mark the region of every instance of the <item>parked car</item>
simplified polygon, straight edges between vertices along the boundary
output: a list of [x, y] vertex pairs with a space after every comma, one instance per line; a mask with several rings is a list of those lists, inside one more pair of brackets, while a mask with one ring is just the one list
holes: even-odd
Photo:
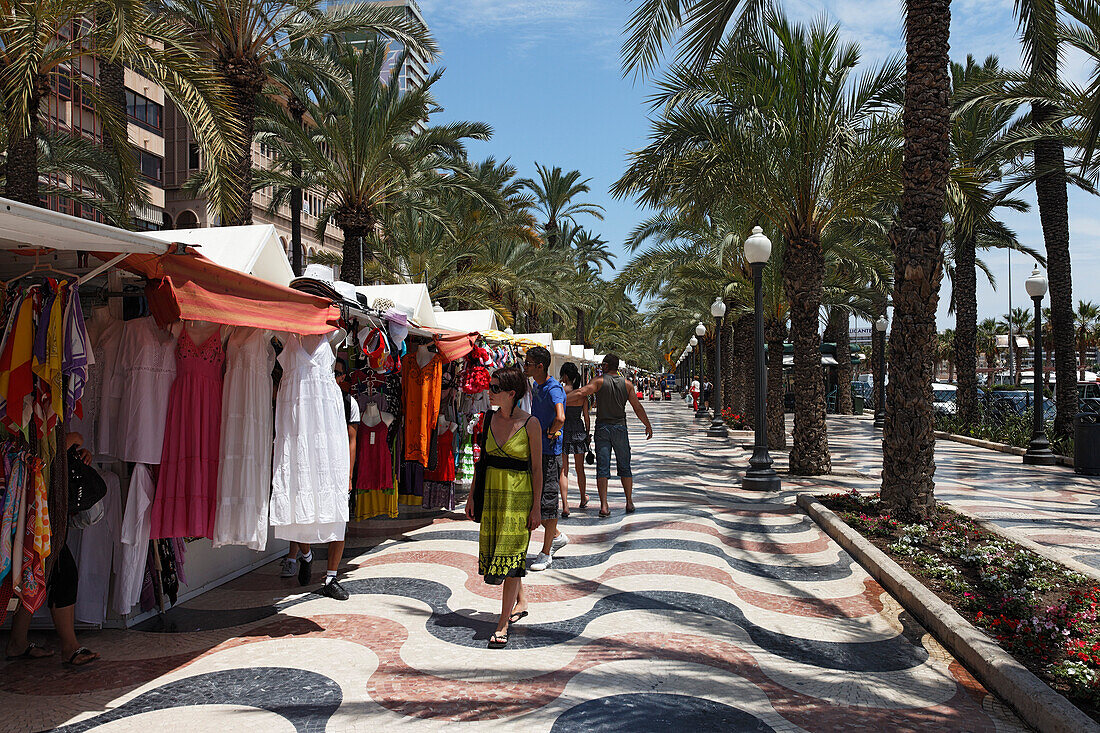
[[932, 385], [933, 395], [933, 411], [938, 414], [949, 415], [955, 414], [957, 409], [956, 401], [957, 391], [957, 386], [951, 384], [934, 382]]

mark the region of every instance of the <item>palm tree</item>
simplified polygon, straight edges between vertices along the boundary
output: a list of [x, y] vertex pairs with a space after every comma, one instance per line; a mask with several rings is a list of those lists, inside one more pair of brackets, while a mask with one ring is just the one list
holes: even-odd
[[[272, 170], [256, 171], [257, 184], [274, 186], [273, 208], [284, 204], [295, 187], [323, 191], [317, 232], [320, 237], [331, 222], [340, 227], [344, 235], [341, 278], [350, 282], [363, 282], [363, 262], [374, 258], [365, 246], [377, 241], [374, 236], [387, 206], [406, 207], [445, 223], [445, 217], [438, 204], [445, 193], [467, 194], [497, 211], [501, 204], [496, 193], [473, 176], [464, 157], [464, 140], [488, 140], [492, 130], [484, 123], [460, 122], [430, 127], [414, 135], [414, 130], [436, 106], [430, 89], [443, 73], [437, 69], [425, 82], [402, 93], [396, 84], [386, 84], [381, 80], [387, 49], [380, 41], [368, 41], [355, 46], [345, 45], [337, 57], [350, 83], [342, 89], [327, 86], [323, 93], [302, 101], [313, 124], [302, 127], [287, 111], [262, 121], [259, 138], [276, 152], [277, 164]], [[296, 177], [290, 167], [296, 161], [301, 167], [301, 174]]]
[[863, 73], [857, 85], [852, 76], [859, 59], [858, 46], [841, 42], [838, 27], [819, 21], [808, 27], [792, 23], [777, 10], [766, 9], [759, 20], [720, 47], [719, 56], [702, 74], [681, 67], [666, 75], [655, 103], [664, 106], [662, 118], [654, 123], [653, 142], [635, 156], [629, 169], [612, 190], [617, 196], [634, 195], [643, 203], [660, 207], [674, 205], [699, 215], [736, 197], [774, 236], [781, 235], [785, 242], [783, 268], [795, 354], [795, 429], [790, 464], [793, 473], [812, 475], [830, 471], [818, 329], [825, 263], [822, 241], [831, 227], [858, 221], [877, 209], [896, 179], [896, 128], [889, 111], [901, 88], [901, 63], [895, 59]]
[[1003, 330], [1011, 335], [1009, 347], [1012, 352], [1014, 372], [1012, 376], [1014, 384], [1020, 384], [1021, 360], [1020, 349], [1015, 340], [1021, 336], [1025, 336], [1033, 330], [1033, 316], [1031, 310], [1027, 308], [1015, 307], [1002, 320]]
[[1079, 301], [1075, 314], [1075, 339], [1076, 353], [1080, 353], [1080, 379], [1084, 381], [1087, 364], [1087, 353], [1090, 348], [1095, 348], [1097, 331], [1100, 326], [1100, 307], [1090, 301]]
[[[1000, 332], [997, 320], [993, 318], [985, 318], [977, 325], [977, 347], [983, 355], [986, 369], [995, 369], [998, 363], [997, 354], [997, 336]], [[989, 382], [992, 383], [992, 377]]]
[[937, 335], [936, 351], [937, 373], [940, 364], [946, 362], [948, 369], [948, 382], [954, 382], [955, 378], [955, 364], [956, 354], [955, 349], [956, 331], [952, 329], [946, 329]]
[[576, 218], [581, 215], [590, 215], [599, 220], [603, 219], [603, 207], [595, 204], [573, 201], [578, 195], [590, 193], [589, 179], [581, 180], [581, 171], [574, 170], [564, 173], [561, 167], [547, 168], [536, 162], [535, 166], [539, 177], [538, 181], [529, 178], [521, 179], [519, 183], [529, 189], [535, 195], [535, 208], [546, 218], [543, 227], [548, 246], [552, 248], [556, 246], [561, 223], [566, 220], [576, 225]]
[[[1033, 154], [1037, 203], [1045, 241], [1054, 340], [1056, 384], [1054, 434], [1067, 437], [1071, 432], [1073, 416], [1079, 411], [1075, 377], [1074, 325], [1069, 230], [1067, 175], [1063, 140], [1057, 133], [1040, 137], [1034, 144]], [[1046, 89], [1058, 88], [1059, 83], [1059, 62], [1061, 54], [1059, 35], [1059, 3], [1048, 0], [1018, 0], [1015, 4], [1022, 44], [1025, 71], [1033, 84]], [[1052, 125], [1056, 128], [1061, 111], [1048, 100], [1037, 98], [1031, 103], [1031, 120], [1037, 126]]]
[[906, 49], [902, 193], [897, 224], [893, 232], [895, 267], [887, 403], [883, 441], [882, 502], [887, 509], [900, 515], [923, 517], [934, 511], [934, 426], [931, 389], [932, 349], [936, 335], [935, 319], [943, 270], [945, 196], [950, 168], [949, 58], [950, 0], [906, 0]]
[[[382, 7], [368, 2], [328, 3], [323, 0], [157, 0], [160, 12], [168, 19], [186, 29], [214, 63], [230, 88], [241, 131], [228, 173], [230, 186], [236, 195], [235, 208], [222, 220], [225, 225], [252, 224], [251, 202], [253, 167], [251, 150], [257, 119], [258, 101], [268, 82], [272, 66], [276, 62], [311, 64], [311, 57], [296, 58], [302, 39], [339, 35], [393, 38], [409, 50], [421, 52], [434, 57], [437, 47], [425, 28], [408, 18], [401, 8]], [[357, 254], [350, 265], [345, 251], [345, 268], [358, 264]]]
[[982, 84], [999, 85], [1000, 66], [996, 57], [990, 56], [981, 65], [968, 55], [965, 64], [954, 63], [951, 67], [954, 108], [951, 127], [952, 172], [947, 191], [947, 207], [950, 223], [951, 297], [956, 317], [955, 352], [959, 370], [957, 398], [957, 416], [966, 424], [978, 419], [977, 364], [977, 250], [992, 245], [1019, 246], [1014, 235], [995, 216], [998, 207], [1026, 210], [1025, 203], [1008, 196], [1006, 191], [990, 190], [1007, 176], [1011, 157], [1004, 145], [1007, 128], [1013, 117], [1011, 108], [986, 105], [966, 105], [965, 99], [969, 89]]
[[[123, 62], [163, 87], [193, 125], [201, 142], [213, 157], [225, 152], [234, 129], [223, 113], [226, 98], [214, 72], [182, 32], [143, 4], [120, 0], [95, 7], [95, 22], [88, 22], [89, 4], [78, 0], [41, 0], [37, 2], [12, 2], [0, 2], [0, 99], [4, 100], [0, 115], [5, 135], [6, 170], [4, 192], [7, 197], [34, 205], [40, 205], [40, 155], [42, 103], [59, 73], [68, 73], [66, 67], [87, 68], [97, 64], [117, 70]], [[94, 107], [106, 149], [112, 153], [117, 169], [112, 175], [116, 200], [105, 206], [127, 212], [145, 197], [132, 156], [116, 152], [129, 150], [123, 106], [109, 95], [122, 96], [121, 86], [111, 86], [109, 77], [103, 95], [92, 77], [74, 75], [71, 82], [83, 100]], [[128, 215], [120, 223], [130, 226]]]

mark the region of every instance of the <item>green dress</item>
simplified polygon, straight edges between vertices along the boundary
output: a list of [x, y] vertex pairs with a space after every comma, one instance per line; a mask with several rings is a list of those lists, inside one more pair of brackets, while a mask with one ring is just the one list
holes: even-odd
[[[533, 505], [532, 479], [529, 471], [505, 470], [489, 466], [486, 471], [485, 492], [479, 538], [479, 572], [489, 584], [500, 585], [506, 577], [523, 577], [526, 573], [526, 556], [531, 534], [526, 525]], [[484, 448], [491, 454], [526, 461], [530, 459], [530, 448], [525, 425], [502, 445], [498, 445], [490, 428]]]

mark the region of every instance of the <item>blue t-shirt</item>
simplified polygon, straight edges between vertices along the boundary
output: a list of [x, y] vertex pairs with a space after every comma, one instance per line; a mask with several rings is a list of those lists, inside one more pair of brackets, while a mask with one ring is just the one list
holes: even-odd
[[546, 432], [551, 426], [557, 415], [556, 405], [560, 404], [564, 407], [566, 400], [566, 395], [564, 389], [559, 381], [553, 377], [549, 377], [542, 385], [534, 384], [532, 396], [532, 413], [540, 422], [543, 435], [543, 455], [561, 455], [563, 444], [560, 434], [553, 442], [547, 437]]

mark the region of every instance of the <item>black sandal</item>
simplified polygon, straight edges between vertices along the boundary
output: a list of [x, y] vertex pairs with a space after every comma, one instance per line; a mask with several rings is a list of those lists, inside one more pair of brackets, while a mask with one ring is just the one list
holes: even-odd
[[589, 499], [587, 497], [583, 497], [578, 507], [580, 509], [585, 509], [589, 503]]
[[493, 649], [497, 649], [504, 648], [508, 642], [508, 633], [506, 632], [494, 632], [488, 643], [488, 648]]
[[600, 518], [607, 518], [611, 516], [611, 512], [610, 510], [604, 511], [605, 510], [600, 510], [598, 514]]
[[[84, 666], [99, 659], [99, 655], [87, 648], [82, 646], [75, 651], [64, 664], [75, 667]], [[80, 662], [74, 661], [82, 655], [87, 655], [88, 658]]]
[[529, 612], [525, 610], [525, 611], [514, 613], [509, 617], [509, 625], [513, 624], [521, 620], [529, 615]]
[[569, 518], [570, 514], [570, 512], [566, 509], [561, 512], [560, 516], [562, 519]]
[[[29, 642], [24, 651], [19, 654], [5, 656], [5, 661], [12, 661], [21, 659], [34, 660], [48, 658], [53, 656], [54, 652], [49, 650], [34, 642]], [[33, 654], [34, 650], [40, 650], [47, 653], [37, 654]]]

